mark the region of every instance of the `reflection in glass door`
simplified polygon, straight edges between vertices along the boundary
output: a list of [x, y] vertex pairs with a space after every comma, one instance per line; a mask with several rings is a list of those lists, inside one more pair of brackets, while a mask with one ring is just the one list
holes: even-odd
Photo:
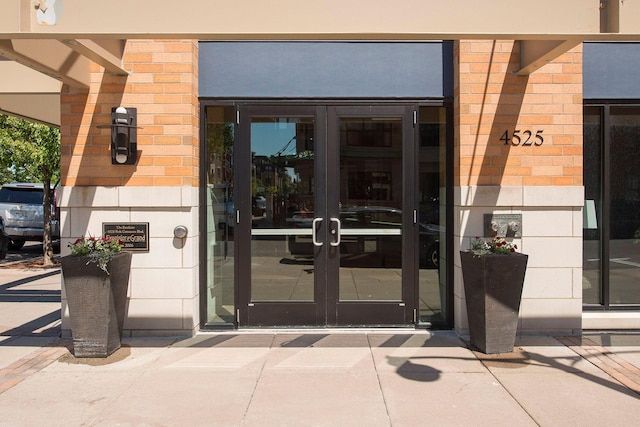
[[251, 120], [251, 278], [251, 301], [314, 301], [314, 267], [312, 237], [312, 226], [314, 219], [314, 187], [315, 183], [314, 150], [314, 118], [292, 117], [258, 117]]
[[315, 107], [247, 107], [240, 110], [241, 121], [239, 127], [243, 142], [237, 151], [242, 167], [238, 182], [241, 188], [237, 210], [239, 257], [238, 263], [239, 297], [238, 323], [247, 325], [262, 326], [315, 325], [324, 323], [325, 300], [318, 275], [321, 249], [313, 243], [319, 241], [318, 234], [325, 230], [315, 211], [322, 206], [321, 196], [323, 189], [318, 183], [324, 175], [317, 167], [323, 156], [318, 143], [317, 111]]
[[341, 224], [339, 301], [402, 301], [402, 295], [402, 132], [402, 118], [346, 118], [340, 120], [340, 218]]
[[[428, 232], [420, 220], [421, 213], [417, 188], [417, 109], [412, 105], [376, 106], [248, 106], [239, 108], [238, 140], [235, 145], [236, 177], [234, 242], [236, 246], [237, 322], [239, 326], [391, 326], [415, 324], [418, 320], [418, 274], [422, 259], [433, 269], [440, 261], [437, 251], [440, 235], [438, 231]], [[429, 306], [440, 314], [440, 299]], [[425, 247], [433, 252], [427, 261]]]
[[[405, 232], [415, 228], [413, 211], [409, 209], [411, 200], [405, 201], [405, 180], [411, 181], [412, 169], [405, 153], [413, 148], [414, 134], [412, 123], [413, 109], [408, 107], [338, 107], [329, 109], [329, 137], [334, 136], [336, 148], [329, 151], [328, 166], [329, 187], [328, 204], [331, 247], [329, 251], [329, 309], [335, 304], [335, 311], [330, 312], [329, 321], [341, 325], [401, 325], [413, 321], [413, 299], [414, 291], [412, 269], [414, 251], [405, 248], [413, 246], [413, 233], [409, 232], [405, 239]], [[338, 283], [337, 295], [331, 284]], [[337, 277], [333, 276], [336, 263], [338, 268]]]

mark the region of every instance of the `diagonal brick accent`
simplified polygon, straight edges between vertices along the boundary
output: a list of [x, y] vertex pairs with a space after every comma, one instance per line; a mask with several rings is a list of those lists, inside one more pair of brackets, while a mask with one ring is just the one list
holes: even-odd
[[556, 337], [557, 340], [591, 363], [634, 392], [640, 394], [640, 369], [636, 367], [610, 351], [587, 338], [566, 336], [564, 337]]
[[12, 388], [30, 376], [36, 373], [52, 363], [65, 354], [68, 353], [68, 349], [58, 342], [54, 342], [51, 347], [42, 348], [35, 351], [0, 370], [0, 394]]

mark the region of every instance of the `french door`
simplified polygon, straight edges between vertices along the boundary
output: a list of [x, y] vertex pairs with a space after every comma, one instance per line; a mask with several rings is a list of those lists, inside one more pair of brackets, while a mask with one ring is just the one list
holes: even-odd
[[235, 239], [237, 254], [237, 319], [239, 326], [314, 326], [403, 325], [415, 323], [415, 298], [418, 237], [415, 182], [416, 149], [415, 108], [411, 105], [379, 106], [297, 106], [287, 107], [247, 106], [239, 109], [238, 140], [235, 156], [236, 162]]

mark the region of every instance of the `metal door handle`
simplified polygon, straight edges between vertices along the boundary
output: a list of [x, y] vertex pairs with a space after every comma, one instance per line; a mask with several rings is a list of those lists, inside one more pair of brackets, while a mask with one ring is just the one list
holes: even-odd
[[316, 224], [322, 221], [324, 219], [322, 218], [314, 218], [312, 224], [312, 239], [314, 246], [319, 246], [317, 247], [323, 246], [323, 242], [318, 242], [317, 239]]
[[[337, 218], [331, 218], [331, 222], [333, 222], [337, 223], [337, 227], [335, 231], [337, 235], [337, 238], [335, 242], [331, 242], [330, 245], [334, 247], [336, 247], [340, 245], [341, 241], [341, 221]], [[333, 231], [332, 234], [334, 234]]]

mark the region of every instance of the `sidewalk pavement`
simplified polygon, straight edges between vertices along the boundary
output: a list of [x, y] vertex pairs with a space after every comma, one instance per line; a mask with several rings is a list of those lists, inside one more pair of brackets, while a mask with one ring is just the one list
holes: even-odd
[[529, 336], [518, 338], [514, 353], [489, 356], [468, 349], [465, 342], [452, 331], [394, 330], [258, 330], [202, 333], [190, 338], [152, 338], [124, 339], [122, 348], [107, 359], [76, 359], [69, 353], [70, 341], [59, 339], [60, 270], [32, 270], [0, 268], [0, 426], [428, 426], [636, 426], [640, 415], [640, 333], [604, 333], [574, 337]]

